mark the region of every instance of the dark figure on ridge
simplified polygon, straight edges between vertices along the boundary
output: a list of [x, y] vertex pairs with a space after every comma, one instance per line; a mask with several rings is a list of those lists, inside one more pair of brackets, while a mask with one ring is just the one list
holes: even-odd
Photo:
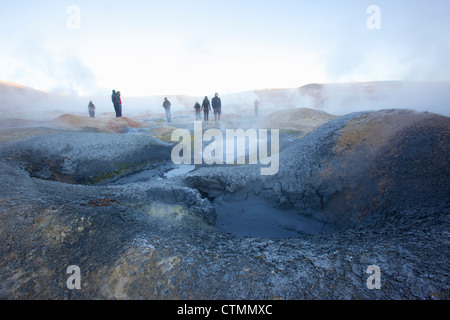
[[112, 93], [111, 98], [114, 108], [116, 115], [116, 117], [121, 117], [121, 111], [120, 98], [118, 94], [115, 90], [112, 90]]
[[92, 101], [90, 101], [88, 107], [89, 114], [91, 118], [95, 118], [95, 106]]
[[194, 108], [195, 109], [196, 121], [200, 121], [201, 119], [201, 115], [200, 110], [201, 112], [201, 107], [199, 103], [197, 102], [196, 101]]
[[203, 110], [204, 114], [204, 121], [209, 121], [209, 111], [211, 111], [211, 106], [207, 96], [206, 95], [203, 101], [201, 109]]
[[211, 100], [212, 107], [214, 111], [215, 121], [215, 125], [219, 125], [220, 121], [221, 111], [221, 100], [218, 96], [218, 93], [215, 93], [215, 97]]
[[169, 100], [168, 100], [166, 96], [164, 99], [163, 106], [164, 110], [165, 108], [165, 112], [168, 123], [172, 122], [171, 121], [171, 112], [170, 107], [171, 109], [171, 104]]

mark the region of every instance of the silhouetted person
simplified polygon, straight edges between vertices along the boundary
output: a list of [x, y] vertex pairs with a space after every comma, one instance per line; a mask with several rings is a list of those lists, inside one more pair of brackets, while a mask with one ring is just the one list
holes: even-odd
[[259, 101], [256, 99], [254, 102], [254, 108], [255, 116], [258, 116], [259, 106]]
[[112, 93], [111, 98], [114, 108], [116, 115], [116, 117], [119, 117], [120, 115], [120, 105], [119, 101], [118, 96], [115, 90], [112, 90]]
[[211, 100], [211, 104], [214, 111], [215, 120], [215, 124], [218, 125], [220, 121], [221, 111], [221, 100], [218, 96], [218, 93], [215, 93], [215, 97]]
[[89, 114], [91, 118], [95, 118], [95, 106], [92, 101], [90, 101], [88, 107]]
[[164, 98], [163, 107], [165, 110], [166, 117], [168, 122], [171, 122], [171, 113], [170, 109], [171, 105], [170, 101], [169, 101], [166, 96], [166, 98]]
[[122, 107], [121, 94], [119, 90], [117, 93], [118, 102], [119, 106], [118, 111], [119, 109], [119, 116], [117, 117], [122, 117]]
[[209, 111], [211, 111], [211, 106], [207, 96], [205, 96], [204, 101], [203, 99], [201, 110], [203, 110], [204, 114], [204, 121], [209, 121]]
[[194, 108], [195, 109], [196, 121], [200, 121], [201, 119], [201, 115], [200, 110], [201, 112], [201, 107], [199, 103], [197, 102], [196, 101]]

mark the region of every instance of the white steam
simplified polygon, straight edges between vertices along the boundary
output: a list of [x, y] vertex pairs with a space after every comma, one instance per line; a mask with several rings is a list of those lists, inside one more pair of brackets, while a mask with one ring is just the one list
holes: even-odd
[[[218, 94], [222, 101], [222, 115], [231, 115], [237, 118], [251, 118], [254, 114], [254, 101], [259, 100], [259, 115], [264, 116], [284, 109], [297, 108], [308, 108], [320, 110], [336, 115], [342, 115], [358, 111], [388, 109], [394, 108], [409, 109], [421, 112], [425, 111], [450, 116], [450, 82], [407, 82], [394, 81], [388, 82], [325, 84], [308, 85], [300, 88], [259, 90], [229, 94]], [[97, 115], [113, 116], [114, 112], [110, 90], [104, 90], [94, 95], [81, 97], [77, 95], [50, 93], [43, 92], [3, 82], [0, 86], [0, 98], [2, 102], [0, 109], [0, 117], [5, 118], [17, 117], [30, 118], [40, 117], [45, 112], [73, 113], [87, 116], [87, 104], [92, 100], [96, 107]], [[162, 104], [165, 96], [129, 97], [126, 92], [122, 92], [123, 116], [140, 116], [147, 117], [163, 115], [164, 111]], [[166, 95], [172, 104], [172, 116], [194, 113], [194, 102], [202, 103], [204, 97]], [[214, 93], [206, 94], [211, 102]]]

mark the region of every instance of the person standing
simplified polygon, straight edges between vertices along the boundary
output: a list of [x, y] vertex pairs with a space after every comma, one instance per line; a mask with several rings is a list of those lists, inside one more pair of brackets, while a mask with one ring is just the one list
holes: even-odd
[[117, 117], [122, 117], [122, 107], [121, 94], [119, 90], [117, 93], [118, 106], [119, 116]]
[[200, 115], [201, 108], [200, 104], [197, 102], [196, 101], [194, 108], [195, 109], [196, 121], [200, 121], [201, 119], [201, 113]]
[[111, 98], [114, 108], [116, 115], [116, 117], [120, 117], [120, 105], [117, 92], [114, 90], [112, 90], [112, 93]]
[[215, 123], [217, 125], [219, 125], [220, 121], [221, 111], [221, 100], [218, 96], [218, 93], [215, 93], [215, 97], [211, 100], [212, 107], [214, 111]]
[[165, 108], [165, 112], [168, 123], [172, 122], [171, 121], [171, 110], [170, 112], [171, 105], [170, 101], [169, 101], [166, 96], [164, 99], [163, 106], [164, 110]]
[[254, 102], [254, 108], [255, 116], [258, 116], [259, 106], [259, 102], [257, 98]]
[[95, 106], [92, 101], [90, 101], [88, 107], [89, 114], [91, 118], [95, 118]]
[[204, 114], [204, 121], [209, 121], [209, 111], [211, 111], [211, 106], [207, 96], [205, 96], [204, 100], [203, 100], [201, 109], [203, 110]]

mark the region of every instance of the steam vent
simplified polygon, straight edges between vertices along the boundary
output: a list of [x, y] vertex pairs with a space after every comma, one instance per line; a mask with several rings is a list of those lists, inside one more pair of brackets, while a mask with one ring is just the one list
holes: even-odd
[[[450, 119], [441, 115], [393, 109], [369, 112], [358, 112], [331, 119], [302, 137], [290, 138], [280, 134], [279, 172], [275, 175], [261, 176], [260, 165], [247, 165], [175, 167], [171, 160], [172, 143], [159, 140], [148, 135], [87, 132], [48, 134], [3, 143], [0, 147], [0, 298], [7, 299], [449, 299]], [[69, 290], [67, 268], [74, 265], [81, 269], [81, 290]], [[375, 264], [381, 270], [381, 289], [369, 289], [367, 268]], [[169, 175], [176, 168], [183, 173]]]

